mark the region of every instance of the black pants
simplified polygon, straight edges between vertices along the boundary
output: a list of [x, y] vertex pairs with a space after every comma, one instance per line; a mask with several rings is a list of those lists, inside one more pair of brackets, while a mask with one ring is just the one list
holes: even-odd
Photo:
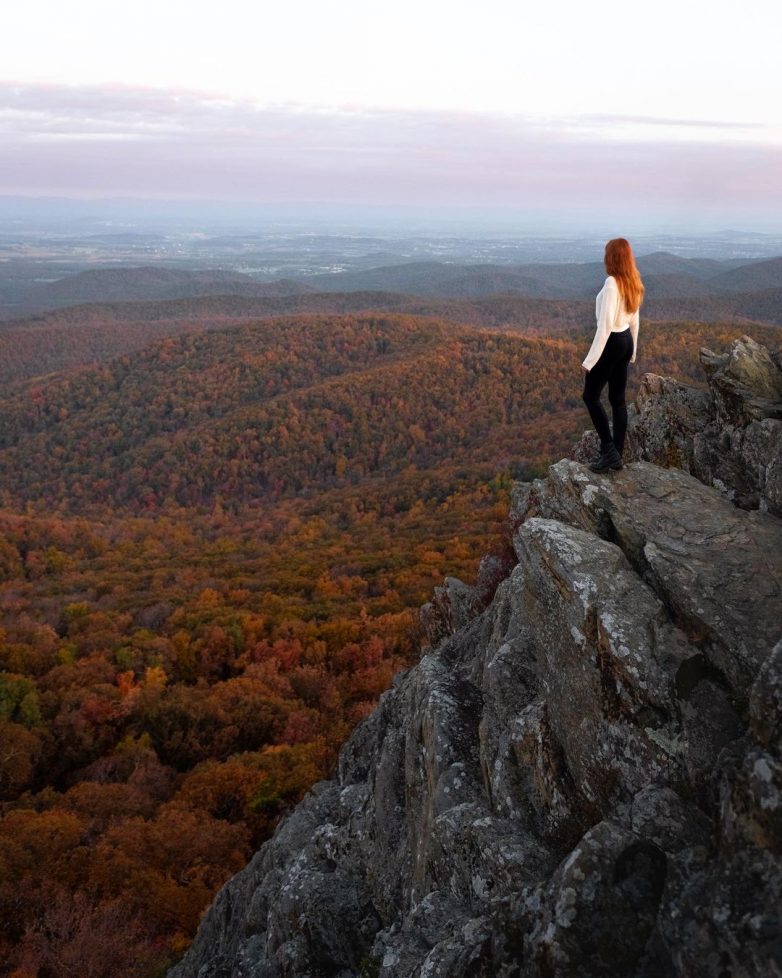
[[633, 352], [633, 339], [629, 327], [622, 331], [610, 333], [600, 357], [585, 377], [583, 400], [587, 407], [593, 423], [603, 445], [612, 440], [612, 436], [607, 415], [600, 401], [600, 395], [606, 383], [608, 383], [608, 397], [612, 408], [613, 424], [613, 441], [620, 454], [623, 449], [627, 424], [627, 411], [625, 397], [629, 361]]

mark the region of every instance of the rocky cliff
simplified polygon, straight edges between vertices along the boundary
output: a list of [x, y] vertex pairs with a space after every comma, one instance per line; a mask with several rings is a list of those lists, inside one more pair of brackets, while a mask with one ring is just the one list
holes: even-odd
[[647, 373], [631, 410], [627, 446], [632, 458], [622, 471], [595, 475], [580, 460], [596, 447], [591, 432], [542, 479], [515, 485], [509, 522], [516, 562], [487, 557], [473, 586], [448, 577], [421, 612], [427, 638], [418, 665], [397, 674], [374, 711], [357, 726], [341, 751], [333, 779], [317, 783], [244, 869], [220, 889], [183, 961], [170, 972], [171, 978], [318, 978], [516, 976], [731, 978], [782, 975], [782, 480], [782, 372], [777, 358], [745, 336], [723, 357], [700, 351], [707, 384], [702, 390]]

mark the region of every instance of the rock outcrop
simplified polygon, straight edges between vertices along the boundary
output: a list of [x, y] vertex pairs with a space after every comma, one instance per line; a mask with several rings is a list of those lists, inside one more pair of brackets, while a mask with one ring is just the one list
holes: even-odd
[[248, 864], [219, 891], [184, 959], [170, 973], [171, 978], [496, 978], [693, 978], [782, 976], [782, 534], [779, 445], [782, 402], [778, 362], [746, 336], [722, 359], [702, 351], [710, 388], [702, 392], [647, 374], [633, 411], [628, 442], [633, 458], [622, 471], [594, 474], [576, 458], [590, 447], [588, 438], [540, 479], [514, 486], [510, 519], [516, 564], [486, 557], [475, 586], [450, 577], [421, 611], [427, 641], [418, 664], [400, 673], [342, 748], [333, 779], [317, 783]]
[[[738, 506], [748, 509], [760, 509], [782, 517], [782, 364], [779, 353], [772, 353], [746, 335], [735, 341], [728, 354], [718, 355], [702, 347], [699, 358], [707, 379], [707, 388], [692, 387], [674, 379], [648, 373], [642, 378], [635, 403], [629, 406], [625, 458], [651, 461], [664, 467], [676, 466], [720, 490]], [[595, 455], [599, 439], [590, 430], [571, 454], [573, 458], [582, 462]]]

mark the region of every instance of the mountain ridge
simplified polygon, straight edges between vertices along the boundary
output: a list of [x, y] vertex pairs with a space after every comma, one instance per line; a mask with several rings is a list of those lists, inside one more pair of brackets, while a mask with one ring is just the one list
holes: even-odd
[[[315, 293], [383, 291], [435, 298], [481, 298], [500, 294], [545, 299], [591, 299], [606, 274], [603, 262], [529, 262], [508, 264], [476, 261], [447, 262], [434, 259], [412, 259], [372, 267], [277, 278], [257, 277], [241, 272], [218, 268], [185, 269], [162, 264], [107, 266], [70, 273], [59, 279], [15, 291], [3, 319], [16, 318], [42, 310], [92, 302], [166, 300], [221, 294], [249, 297], [282, 297]], [[638, 256], [637, 263], [650, 294], [669, 299], [684, 296], [716, 297], [782, 287], [782, 257], [746, 261], [685, 258], [664, 252]]]
[[[593, 300], [536, 298], [500, 294], [477, 298], [429, 297], [387, 292], [305, 292], [296, 295], [258, 296], [212, 295], [194, 298], [79, 304], [0, 322], [0, 382], [7, 382], [106, 360], [136, 351], [166, 336], [220, 329], [285, 316], [391, 313], [442, 318], [477, 329], [499, 329], [513, 333], [547, 336], [583, 333], [585, 337], [594, 329], [594, 304]], [[669, 299], [655, 295], [654, 282], [650, 282], [650, 290], [642, 307], [642, 319], [651, 322], [690, 321], [735, 324], [756, 329], [782, 325], [782, 288]]]

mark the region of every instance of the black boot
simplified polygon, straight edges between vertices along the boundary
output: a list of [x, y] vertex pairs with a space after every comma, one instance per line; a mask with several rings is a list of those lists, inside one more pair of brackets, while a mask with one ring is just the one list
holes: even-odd
[[[593, 465], [597, 465], [600, 461], [604, 453], [603, 448], [594, 457], [590, 459], [588, 464]], [[623, 449], [614, 443], [614, 445], [620, 457], [623, 462]]]
[[588, 464], [591, 468], [591, 466], [599, 464], [607, 448], [610, 443], [604, 443], [601, 441], [599, 441], [599, 448], [598, 453], [588, 460]]
[[622, 469], [623, 465], [621, 456], [613, 442], [601, 443], [601, 451], [600, 455], [589, 463], [589, 468], [593, 471], [597, 472], [609, 469], [617, 470]]

